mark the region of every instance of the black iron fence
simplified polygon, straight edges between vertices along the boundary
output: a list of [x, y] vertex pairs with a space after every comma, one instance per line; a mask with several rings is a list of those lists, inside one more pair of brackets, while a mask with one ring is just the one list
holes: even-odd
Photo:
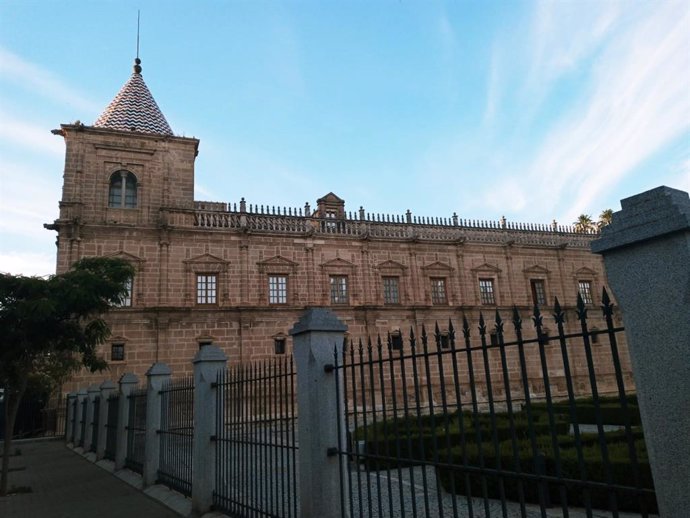
[[299, 505], [297, 497], [297, 457], [296, 374], [291, 357], [247, 365], [239, 365], [220, 373], [216, 385], [216, 480], [213, 502], [215, 508], [236, 516], [297, 517]]
[[88, 399], [84, 398], [81, 403], [80, 424], [81, 429], [80, 430], [79, 447], [83, 447], [84, 445], [87, 426], [86, 410], [87, 408], [87, 400]]
[[[349, 442], [338, 447], [340, 461], [350, 465], [346, 472], [349, 490], [341, 492], [343, 508], [350, 507], [354, 516], [524, 516], [547, 516], [547, 509], [554, 506], [567, 518], [571, 507], [582, 507], [590, 518], [595, 509], [607, 510], [615, 517], [625, 510], [645, 516], [656, 510], [652, 480], [634, 394], [628, 394], [617, 341], [623, 329], [614, 325], [612, 305], [604, 291], [603, 315], [606, 329], [589, 330], [586, 305], [579, 299], [575, 320], [567, 332], [565, 314], [557, 300], [550, 319], [555, 332], [545, 333], [544, 318], [536, 307], [532, 316], [533, 331], [527, 332], [517, 308], [508, 316], [496, 311], [490, 327], [482, 314], [474, 326], [464, 317], [459, 338], [451, 321], [445, 330], [436, 325], [431, 337], [425, 328], [411, 331], [406, 343], [394, 337], [350, 344], [343, 356], [335, 355], [335, 368], [343, 383]], [[602, 397], [600, 386], [601, 373], [611, 375], [613, 391], [610, 397]]]
[[96, 396], [93, 401], [92, 408], [93, 406], [93, 413], [91, 433], [90, 451], [96, 452], [98, 448], [98, 444], [100, 413], [100, 406], [101, 400], [100, 396]]
[[104, 425], [106, 430], [105, 438], [106, 437], [104, 452], [104, 458], [113, 461], [115, 460], [118, 421], [120, 394], [112, 394], [106, 399], [107, 409], [107, 420]]
[[[69, 441], [74, 444], [76, 437], [76, 431], [78, 423], [78, 401], [76, 397], [71, 401], [72, 410], [71, 411], [71, 435]], [[69, 401], [68, 399], [68, 404], [70, 404]]]
[[127, 449], [125, 459], [125, 466], [134, 471], [141, 474], [143, 470], [145, 444], [146, 422], [147, 392], [145, 388], [132, 391], [127, 397], [129, 398], [129, 415], [127, 429]]
[[194, 382], [192, 377], [179, 380], [165, 382], [161, 391], [161, 426], [159, 431], [160, 441], [160, 459], [158, 473], [158, 480], [185, 495], [191, 495], [192, 485], [192, 446], [194, 426], [193, 413]]

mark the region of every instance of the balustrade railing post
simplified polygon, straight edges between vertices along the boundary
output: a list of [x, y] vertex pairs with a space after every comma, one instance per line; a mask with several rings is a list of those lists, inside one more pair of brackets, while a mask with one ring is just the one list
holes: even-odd
[[[349, 515], [348, 501], [340, 498], [342, 494], [348, 495], [346, 470], [347, 462], [330, 453], [345, 443], [346, 428], [345, 423], [342, 378], [332, 369], [335, 350], [341, 356], [344, 333], [348, 328], [332, 312], [324, 308], [312, 308], [305, 313], [290, 331], [294, 342], [293, 353], [297, 371], [299, 483], [300, 511], [302, 517], [338, 518]], [[340, 395], [341, 401], [336, 403], [336, 394]], [[336, 391], [336, 383], [341, 383], [340, 388]]]
[[202, 515], [210, 510], [213, 499], [216, 463], [215, 456], [216, 449], [214, 439], [216, 427], [216, 389], [212, 386], [217, 380], [218, 372], [227, 367], [227, 355], [217, 346], [210, 344], [201, 347], [193, 360], [194, 368], [194, 421], [192, 483], [192, 511], [198, 515]]
[[[66, 423], [66, 429], [65, 442], [68, 443], [72, 442], [74, 431], [74, 419], [75, 413], [74, 402], [77, 397], [77, 393], [71, 392], [67, 396]], [[72, 446], [74, 447], [74, 443]]]
[[602, 254], [609, 282], [622, 311], [644, 432], [660, 514], [665, 518], [686, 516], [690, 507], [690, 492], [687, 487], [690, 480], [690, 307], [690, 197], [686, 192], [666, 187], [660, 187], [620, 201], [623, 210], [614, 213], [611, 224], [603, 228], [600, 239], [592, 243], [593, 252]]
[[145, 444], [144, 448], [143, 483], [145, 487], [156, 484], [160, 459], [160, 439], [159, 432], [161, 424], [161, 416], [162, 412], [161, 403], [162, 398], [160, 392], [163, 387], [164, 382], [170, 379], [171, 375], [171, 370], [169, 366], [163, 363], [154, 363], [147, 372], [146, 421]]
[[75, 424], [76, 426], [75, 438], [74, 443], [74, 447], [79, 447], [83, 440], [83, 436], [84, 428], [82, 425], [86, 418], [86, 414], [85, 409], [83, 403], [88, 396], [87, 389], [81, 389], [77, 394], [77, 406], [76, 411], [77, 419]]
[[130, 400], [128, 396], [136, 389], [139, 383], [138, 377], [132, 373], [125, 373], [119, 380], [120, 395], [118, 405], [118, 417], [116, 435], [115, 460], [115, 470], [119, 470], [124, 468], [127, 451], [127, 430], [129, 423], [129, 410]]
[[93, 434], [94, 416], [94, 402], [96, 397], [100, 392], [98, 385], [92, 385], [88, 387], [87, 393], [86, 416], [86, 421], [85, 434], [83, 442], [83, 448], [84, 452], [90, 452]]
[[117, 389], [117, 385], [112, 380], [105, 380], [100, 386], [100, 396], [99, 417], [98, 421], [99, 425], [96, 455], [97, 460], [103, 459], [105, 454], [107, 431], [109, 422], [107, 422], [108, 414], [108, 399], [113, 392]]

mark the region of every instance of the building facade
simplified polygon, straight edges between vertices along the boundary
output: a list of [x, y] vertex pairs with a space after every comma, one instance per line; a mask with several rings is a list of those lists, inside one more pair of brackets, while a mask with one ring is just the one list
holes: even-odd
[[[138, 61], [131, 77], [94, 125], [66, 124], [52, 132], [65, 138], [66, 150], [63, 188], [59, 219], [45, 227], [57, 231], [57, 273], [65, 272], [75, 260], [89, 256], [121, 257], [136, 266], [128, 297], [107, 316], [113, 335], [102, 351], [115, 381], [126, 371], [142, 375], [155, 360], [169, 364], [176, 376], [191, 373], [191, 360], [200, 346], [211, 341], [221, 347], [232, 362], [245, 362], [290, 352], [292, 345], [288, 332], [307, 306], [330, 306], [348, 326], [350, 338], [391, 336], [394, 343], [412, 328], [440, 326], [442, 334], [447, 333], [449, 319], [457, 326], [465, 315], [475, 320], [482, 311], [491, 322], [497, 309], [507, 319], [515, 304], [527, 320], [534, 303], [547, 308], [557, 296], [566, 313], [568, 326], [578, 326], [573, 314], [578, 292], [594, 311], [606, 282], [602, 259], [588, 251], [593, 236], [576, 232], [568, 226], [522, 224], [504, 221], [478, 222], [457, 218], [419, 218], [409, 211], [400, 215], [369, 214], [363, 209], [347, 212], [345, 202], [332, 192], [299, 208], [266, 207], [241, 200], [237, 203], [194, 201], [194, 167], [199, 140], [175, 136], [144, 83]], [[75, 378], [75, 386], [83, 386], [91, 379], [86, 373]]]

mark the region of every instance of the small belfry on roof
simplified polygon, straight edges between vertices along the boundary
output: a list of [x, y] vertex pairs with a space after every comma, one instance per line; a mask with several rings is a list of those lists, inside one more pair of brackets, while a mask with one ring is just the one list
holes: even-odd
[[141, 61], [138, 56], [134, 62], [133, 73], [129, 79], [104, 111], [94, 123], [94, 127], [125, 131], [132, 131], [150, 134], [172, 136], [173, 132], [145, 83], [141, 74]]

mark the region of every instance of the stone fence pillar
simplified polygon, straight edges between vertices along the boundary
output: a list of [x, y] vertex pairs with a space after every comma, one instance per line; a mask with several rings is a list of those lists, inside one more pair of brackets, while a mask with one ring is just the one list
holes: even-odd
[[[344, 396], [341, 376], [325, 367], [334, 363], [334, 350], [341, 358], [344, 333], [348, 328], [330, 311], [323, 308], [311, 308], [305, 313], [290, 331], [294, 342], [293, 352], [297, 371], [297, 378], [299, 458], [299, 489], [301, 517], [337, 518], [349, 515], [349, 510], [341, 507], [341, 491], [348, 495], [348, 488], [340, 485], [347, 484], [348, 478], [345, 473], [347, 462], [335, 455], [329, 455], [329, 449], [345, 444]], [[336, 402], [336, 393], [340, 395], [340, 401]], [[341, 384], [336, 392], [336, 383]]]
[[[72, 438], [74, 433], [74, 420], [75, 412], [74, 403], [77, 397], [76, 393], [72, 392], [68, 394], [66, 400], [66, 411], [65, 415], [66, 423], [65, 442], [68, 443], [72, 442]], [[71, 446], [74, 447], [74, 444]]]
[[115, 467], [115, 471], [124, 468], [127, 449], [127, 429], [129, 422], [129, 401], [128, 397], [132, 391], [136, 389], [139, 383], [138, 377], [132, 373], [125, 373], [119, 380], [120, 395], [118, 409], [118, 420], [116, 436]]
[[76, 447], [81, 447], [79, 446], [83, 439], [82, 432], [86, 427], [83, 427], [82, 424], [86, 419], [86, 414], [83, 403], [87, 399], [88, 394], [86, 389], [81, 389], [77, 394], [77, 404], [76, 411], [77, 419], [75, 425], [76, 425], [74, 445]]
[[201, 347], [193, 360], [194, 368], [194, 426], [193, 449], [192, 484], [192, 512], [200, 516], [209, 511], [212, 504], [212, 498], [215, 481], [215, 459], [216, 447], [212, 439], [215, 434], [216, 400], [216, 389], [212, 386], [217, 380], [218, 372], [227, 367], [227, 357], [219, 347], [211, 344]]
[[112, 380], [105, 380], [100, 386], [100, 399], [98, 423], [99, 423], [97, 448], [96, 453], [97, 460], [103, 459], [105, 454], [108, 424], [107, 422], [108, 416], [108, 399], [113, 392], [117, 389], [117, 385]]
[[171, 370], [169, 366], [163, 363], [154, 363], [146, 373], [147, 379], [146, 424], [143, 473], [143, 483], [144, 487], [156, 484], [158, 470], [160, 461], [160, 439], [158, 434], [161, 424], [161, 396], [160, 392], [163, 387], [164, 382], [170, 379], [171, 375]]
[[621, 201], [622, 210], [614, 214], [612, 223], [603, 230], [601, 238], [591, 244], [593, 252], [602, 254], [610, 286], [621, 308], [628, 342], [644, 432], [661, 516], [671, 518], [687, 516], [690, 504], [690, 200], [688, 193], [666, 187], [660, 187]]

